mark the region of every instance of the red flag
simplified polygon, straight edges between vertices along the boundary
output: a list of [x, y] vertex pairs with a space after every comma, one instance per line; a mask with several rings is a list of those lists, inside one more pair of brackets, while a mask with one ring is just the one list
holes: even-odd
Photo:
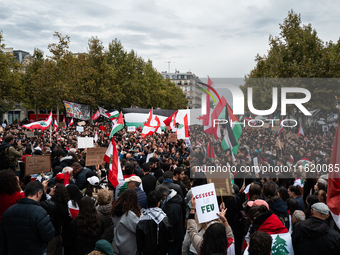
[[209, 140], [207, 148], [207, 157], [211, 159], [214, 159], [215, 157], [213, 148], [210, 138], [209, 139]]
[[[331, 158], [330, 165], [332, 165], [332, 169], [329, 169], [328, 179], [327, 198], [327, 204], [330, 210], [334, 220], [338, 228], [340, 228], [340, 205], [339, 207], [340, 201], [340, 174], [339, 170], [340, 164], [340, 130], [339, 132], [340, 121], [339, 120], [333, 145]], [[338, 110], [338, 121], [340, 117], [340, 110]]]
[[93, 120], [95, 120], [99, 118], [100, 117], [100, 113], [98, 109], [91, 118]]
[[70, 126], [74, 124], [73, 117], [69, 123], [69, 127]]
[[106, 127], [105, 126], [101, 126], [100, 125], [99, 130], [104, 131], [106, 130]]
[[69, 185], [69, 171], [65, 171], [67, 172], [63, 175], [65, 176], [64, 179], [64, 186], [67, 187], [65, 186]]
[[173, 114], [163, 121], [163, 123], [167, 126], [169, 126], [173, 117], [175, 117], [178, 112], [178, 110], [173, 113]]

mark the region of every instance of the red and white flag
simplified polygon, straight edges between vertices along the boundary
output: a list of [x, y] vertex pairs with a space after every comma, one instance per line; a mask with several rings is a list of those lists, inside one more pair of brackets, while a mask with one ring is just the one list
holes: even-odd
[[50, 114], [47, 119], [43, 121], [39, 121], [35, 122], [25, 125], [23, 125], [24, 128], [31, 129], [39, 129], [43, 131], [47, 129], [52, 123], [52, 109], [50, 113]]
[[97, 143], [98, 137], [98, 132], [96, 131], [94, 138], [95, 143]]
[[298, 131], [297, 137], [298, 139], [301, 135], [304, 136], [304, 132], [301, 123]]
[[74, 124], [73, 117], [69, 123], [69, 127], [70, 126]]
[[158, 117], [158, 116], [153, 117], [153, 109], [151, 108], [148, 119], [144, 124], [143, 130], [142, 131], [141, 138], [145, 138], [147, 135], [151, 135], [155, 132], [162, 134], [160, 121]]
[[91, 118], [93, 120], [95, 120], [99, 118], [100, 117], [100, 113], [98, 109]]
[[53, 131], [56, 132], [59, 130], [58, 124], [55, 118], [54, 123], [54, 127]]
[[110, 144], [104, 156], [104, 161], [109, 164], [109, 173], [108, 178], [112, 185], [116, 188], [119, 183], [119, 181], [123, 181], [123, 176], [122, 172], [119, 158], [117, 148], [116, 150], [116, 145], [113, 137], [111, 140]]
[[66, 129], [67, 127], [67, 125], [65, 117], [63, 117], [64, 127], [62, 128]]
[[[333, 219], [339, 229], [340, 227], [340, 205], [339, 207], [340, 201], [340, 174], [339, 170], [340, 164], [340, 132], [339, 128], [340, 124], [340, 120], [338, 124], [333, 145], [331, 159], [329, 164], [333, 166], [332, 172], [329, 168], [328, 178], [327, 199], [327, 204], [331, 212]], [[338, 121], [340, 117], [340, 111], [338, 108]]]
[[177, 139], [184, 139], [189, 138], [189, 130], [188, 119], [188, 115], [186, 114], [182, 121], [179, 122], [180, 124], [178, 128], [176, 134], [177, 132]]
[[172, 126], [172, 124], [174, 121], [178, 112], [178, 110], [176, 111], [166, 119], [163, 121], [164, 124], [169, 127], [169, 129], [170, 131], [170, 127]]

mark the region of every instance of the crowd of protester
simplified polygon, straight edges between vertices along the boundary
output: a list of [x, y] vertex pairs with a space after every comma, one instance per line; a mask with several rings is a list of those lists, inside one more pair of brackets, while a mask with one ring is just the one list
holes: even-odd
[[[98, 137], [94, 146], [108, 148], [110, 129], [109, 124], [104, 131], [93, 125], [84, 127], [84, 132], [78, 133], [73, 126], [56, 132], [44, 131], [35, 131], [34, 137], [27, 137], [25, 130], [16, 125], [8, 125], [0, 135], [1, 142], [0, 183], [0, 254], [132, 254], [148, 255], [157, 254], [188, 254], [193, 255], [232, 254], [271, 255], [274, 234], [289, 234], [289, 244], [296, 254], [340, 254], [340, 234], [326, 204], [328, 173], [320, 171], [307, 171], [314, 165], [329, 165], [334, 133], [315, 130], [305, 130], [305, 137], [295, 138], [288, 129], [279, 135], [268, 128], [243, 129], [237, 153], [222, 150], [221, 140], [206, 134], [201, 126], [191, 126], [190, 131], [190, 142], [182, 140], [171, 141], [168, 131], [141, 139], [141, 129], [135, 132], [119, 131], [115, 137], [124, 179], [115, 189], [108, 179], [109, 165], [104, 162], [100, 165], [86, 166], [87, 149], [78, 149], [77, 140], [79, 136]], [[196, 202], [190, 189], [208, 183], [206, 173], [198, 170], [197, 166], [234, 167], [235, 172], [228, 172], [225, 178], [231, 178], [232, 193], [224, 197], [218, 197], [220, 212], [217, 220], [203, 223], [198, 222], [195, 207]], [[39, 155], [51, 155], [51, 168], [40, 174], [25, 175], [25, 158]], [[289, 171], [268, 172], [268, 166], [285, 166]], [[241, 171], [242, 167], [253, 166], [257, 160], [256, 171]], [[208, 154], [207, 149], [209, 141], [214, 149], [214, 155]], [[279, 254], [294, 254], [287, 249], [287, 253]]]

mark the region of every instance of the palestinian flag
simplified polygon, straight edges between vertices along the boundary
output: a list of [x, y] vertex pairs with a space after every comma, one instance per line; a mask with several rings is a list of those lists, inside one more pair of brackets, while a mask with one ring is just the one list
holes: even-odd
[[120, 113], [118, 119], [115, 120], [112, 126], [112, 128], [109, 139], [111, 139], [112, 138], [114, 134], [123, 129], [124, 125], [122, 113]]
[[116, 188], [119, 183], [119, 181], [123, 180], [123, 176], [122, 172], [119, 158], [115, 143], [114, 138], [112, 138], [109, 146], [104, 156], [103, 160], [107, 163], [109, 164], [109, 171], [108, 178], [112, 185]]
[[114, 111], [110, 113], [106, 113], [107, 117], [112, 121], [113, 121], [119, 117], [120, 113], [116, 110], [114, 110]]
[[189, 130], [188, 119], [188, 115], [186, 114], [183, 119], [184, 120], [180, 121], [180, 124], [176, 132], [177, 134], [177, 139], [184, 139], [189, 138]]
[[91, 118], [93, 120], [95, 120], [99, 118], [100, 117], [100, 113], [98, 109]]
[[74, 124], [73, 117], [69, 123], [69, 127], [70, 126]]
[[[228, 103], [227, 104], [227, 108], [225, 112], [225, 119], [229, 121], [226, 125], [226, 133], [222, 141], [221, 145], [224, 150], [226, 150], [230, 148], [232, 148], [232, 150], [233, 154], [237, 154], [238, 148], [239, 147], [238, 140], [240, 136], [242, 133], [242, 128], [237, 117], [234, 115], [232, 110]], [[235, 123], [233, 127], [231, 127], [231, 122]]]
[[54, 123], [54, 130], [52, 131], [57, 132], [59, 129], [58, 124], [55, 118]]
[[301, 123], [298, 131], [297, 137], [298, 139], [301, 135], [304, 136], [304, 132]]
[[50, 113], [50, 114], [47, 119], [43, 121], [39, 121], [35, 122], [25, 125], [23, 125], [24, 128], [31, 129], [39, 129], [43, 131], [47, 129], [52, 123], [52, 109]]
[[109, 117], [107, 115], [107, 110], [101, 107], [97, 106], [98, 108], [98, 110], [101, 116], [105, 117]]
[[331, 157], [330, 164], [333, 168], [333, 171], [329, 171], [328, 177], [327, 200], [327, 204], [331, 212], [333, 219], [339, 229], [340, 227], [340, 205], [339, 207], [340, 201], [340, 176], [339, 172], [340, 158], [340, 132], [339, 128], [340, 124], [340, 112], [338, 109], [338, 124], [334, 140]]

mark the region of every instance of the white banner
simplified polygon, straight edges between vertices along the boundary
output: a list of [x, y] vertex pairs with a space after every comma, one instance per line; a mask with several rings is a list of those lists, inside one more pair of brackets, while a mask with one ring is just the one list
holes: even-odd
[[76, 132], [77, 131], [80, 133], [84, 132], [84, 127], [80, 126], [77, 126], [76, 128]]
[[215, 191], [215, 187], [213, 182], [209, 184], [203, 185], [197, 187], [193, 187], [192, 189], [192, 193], [195, 198], [196, 202], [196, 210], [199, 223], [209, 222], [210, 221], [219, 218], [217, 214], [219, 211], [217, 199]]
[[94, 147], [93, 141], [93, 137], [78, 137], [78, 148], [90, 148]]
[[135, 132], [136, 128], [135, 126], [128, 126], [128, 130], [126, 131], [131, 132]]

